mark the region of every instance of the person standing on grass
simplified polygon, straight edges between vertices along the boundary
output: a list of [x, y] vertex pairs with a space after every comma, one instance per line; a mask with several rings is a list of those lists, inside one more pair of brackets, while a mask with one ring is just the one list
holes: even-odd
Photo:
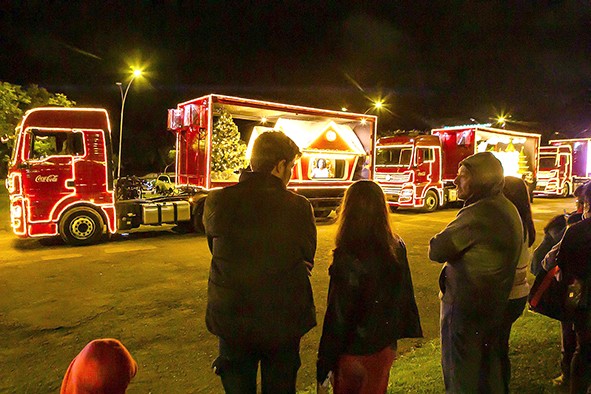
[[299, 352], [301, 337], [316, 325], [316, 315], [309, 275], [313, 266], [317, 236], [312, 206], [306, 198], [287, 190], [286, 186], [290, 179], [295, 162], [301, 155], [298, 146], [282, 132], [271, 131], [261, 134], [254, 143], [250, 165], [252, 171], [242, 172], [238, 184], [211, 192], [206, 199], [204, 214], [204, 226], [212, 258], [209, 277], [206, 324], [209, 331], [219, 337], [219, 356], [213, 363], [214, 372], [220, 376], [226, 393], [256, 393], [258, 367], [260, 362], [262, 392], [271, 394], [295, 393], [297, 372], [301, 364]]
[[326, 392], [331, 374], [334, 393], [354, 393], [377, 394], [386, 392], [390, 368], [396, 356], [397, 339], [423, 337], [404, 242], [391, 230], [385, 196], [380, 186], [372, 181], [360, 180], [350, 186], [346, 192], [339, 214], [339, 222], [332, 264], [329, 269], [330, 279], [326, 313], [318, 352], [317, 371], [318, 393]]
[[503, 193], [516, 207], [522, 222], [524, 238], [521, 250], [521, 254], [516, 268], [514, 280], [509, 299], [509, 303], [504, 315], [503, 322], [500, 333], [501, 347], [501, 360], [503, 380], [505, 387], [505, 392], [509, 393], [509, 386], [511, 375], [511, 366], [509, 356], [509, 342], [512, 325], [522, 314], [526, 305], [530, 287], [527, 281], [527, 268], [530, 262], [531, 256], [531, 248], [535, 240], [536, 233], [533, 219], [528, 189], [524, 181], [520, 178], [508, 176], [504, 181]]
[[574, 315], [574, 329], [576, 337], [576, 349], [572, 358], [570, 373], [570, 393], [576, 394], [581, 393], [587, 393], [591, 385], [591, 301], [589, 292], [591, 288], [591, 187], [586, 186], [582, 194], [584, 204], [583, 209], [583, 220], [568, 227], [561, 241], [556, 258], [556, 263], [560, 268], [562, 276], [560, 280], [569, 283], [575, 283], [580, 285], [582, 289], [580, 301]]
[[481, 152], [462, 160], [455, 182], [458, 197], [465, 201], [464, 206], [446, 228], [431, 239], [429, 249], [429, 259], [445, 264], [440, 275], [442, 366], [446, 393], [501, 393], [505, 391], [502, 375], [500, 338], [501, 326], [507, 307], [524, 239], [521, 221], [517, 209], [502, 193], [504, 181], [503, 169], [499, 160], [491, 152]]

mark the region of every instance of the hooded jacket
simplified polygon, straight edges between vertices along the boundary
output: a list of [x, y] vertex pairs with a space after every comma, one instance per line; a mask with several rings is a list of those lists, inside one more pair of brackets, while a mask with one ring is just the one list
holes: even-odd
[[63, 379], [60, 394], [121, 394], [125, 393], [128, 385], [137, 372], [137, 364], [123, 344], [115, 339], [98, 339], [90, 342], [72, 361]]
[[445, 264], [439, 279], [442, 301], [456, 305], [460, 313], [480, 322], [499, 322], [504, 311], [514, 280], [516, 268], [523, 244], [523, 231], [520, 217], [516, 208], [502, 193], [504, 181], [502, 164], [489, 152], [482, 152], [469, 157], [459, 163], [468, 170], [471, 176], [471, 194], [453, 221], [442, 231], [430, 240], [429, 259]]

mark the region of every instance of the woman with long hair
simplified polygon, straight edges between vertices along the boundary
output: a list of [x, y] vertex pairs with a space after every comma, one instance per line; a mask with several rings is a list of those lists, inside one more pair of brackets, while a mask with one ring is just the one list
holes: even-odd
[[519, 260], [516, 269], [514, 283], [509, 298], [509, 302], [504, 317], [500, 335], [501, 347], [501, 364], [503, 381], [505, 388], [505, 392], [509, 393], [509, 387], [511, 372], [509, 356], [509, 341], [512, 324], [523, 314], [530, 288], [526, 278], [527, 274], [527, 267], [531, 259], [531, 248], [535, 240], [536, 233], [533, 220], [529, 195], [527, 187], [523, 180], [515, 177], [507, 176], [504, 183], [503, 193], [516, 207], [522, 222], [523, 228], [523, 243]]
[[329, 269], [330, 279], [327, 306], [319, 349], [317, 367], [318, 392], [322, 392], [331, 380], [335, 394], [344, 393], [385, 393], [388, 384], [389, 370], [396, 356], [397, 339], [423, 337], [407, 257], [406, 248], [401, 238], [392, 232], [389, 222], [388, 209], [383, 191], [374, 181], [360, 180], [350, 186], [346, 192], [339, 213], [339, 221], [332, 264]]

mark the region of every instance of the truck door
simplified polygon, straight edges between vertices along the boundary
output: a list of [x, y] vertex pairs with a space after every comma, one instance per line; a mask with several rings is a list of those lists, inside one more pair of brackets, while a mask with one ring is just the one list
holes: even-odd
[[75, 133], [51, 129], [31, 129], [28, 133], [28, 143], [25, 151], [26, 159], [24, 166], [24, 173], [23, 188], [29, 200], [29, 221], [49, 221], [51, 211], [58, 201], [72, 193], [73, 188], [69, 184], [73, 177], [73, 160], [75, 156], [75, 152], [81, 145], [81, 141], [74, 141], [82, 135], [76, 137]]
[[417, 149], [416, 164], [416, 179], [418, 183], [431, 184], [435, 182], [439, 182], [441, 176], [440, 167], [436, 159], [436, 153], [434, 148], [428, 147], [418, 147]]

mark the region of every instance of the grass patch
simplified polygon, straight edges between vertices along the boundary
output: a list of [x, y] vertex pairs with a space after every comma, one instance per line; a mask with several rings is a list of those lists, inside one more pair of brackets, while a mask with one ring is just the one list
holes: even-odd
[[[510, 341], [510, 355], [512, 366], [512, 377], [510, 391], [518, 393], [550, 393], [558, 391], [552, 386], [551, 380], [560, 374], [559, 362], [560, 358], [560, 325], [557, 321], [526, 311], [523, 316], [514, 324]], [[440, 360], [441, 352], [439, 339], [435, 339], [402, 355], [395, 361], [390, 373], [389, 394], [410, 393], [444, 393], [444, 388]], [[301, 394], [314, 392], [313, 388], [309, 387], [305, 390], [298, 392]]]

